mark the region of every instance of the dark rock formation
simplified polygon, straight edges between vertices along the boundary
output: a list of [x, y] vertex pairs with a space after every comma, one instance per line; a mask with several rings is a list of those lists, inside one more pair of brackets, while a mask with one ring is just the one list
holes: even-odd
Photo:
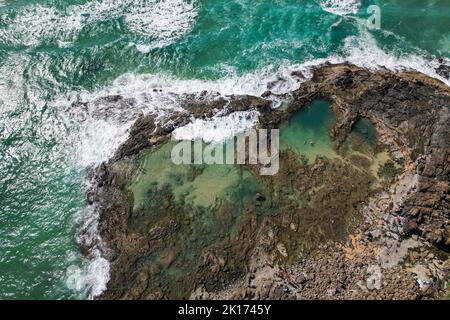
[[443, 63], [435, 70], [441, 76], [446, 79], [450, 79], [450, 66]]

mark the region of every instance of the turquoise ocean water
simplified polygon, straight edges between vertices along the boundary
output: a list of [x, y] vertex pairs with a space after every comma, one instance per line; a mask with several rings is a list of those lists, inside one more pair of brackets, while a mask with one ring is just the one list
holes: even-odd
[[[104, 94], [118, 93], [138, 100], [136, 109], [159, 113], [170, 112], [179, 106], [170, 92], [178, 93], [214, 90], [223, 94], [238, 93], [261, 94], [271, 80], [282, 79], [275, 91], [287, 91], [295, 88], [295, 83], [287, 76], [292, 68], [302, 68], [327, 60], [335, 62], [347, 60], [366, 67], [412, 68], [436, 77], [434, 70], [438, 58], [450, 59], [450, 2], [446, 0], [362, 0], [296, 0], [64, 0], [0, 0], [0, 299], [31, 298], [47, 299], [88, 298], [102, 291], [108, 278], [108, 264], [94, 250], [92, 259], [84, 259], [79, 252], [78, 243], [96, 238], [95, 213], [84, 203], [85, 173], [89, 167], [107, 158], [120, 141], [124, 139], [134, 111], [119, 109], [102, 113], [103, 104], [95, 100]], [[378, 5], [381, 10], [381, 30], [369, 30], [366, 25], [369, 5]], [[87, 102], [87, 110], [72, 108], [70, 103], [77, 100]], [[89, 232], [82, 237], [77, 232], [85, 223], [90, 225]], [[153, 88], [162, 88], [163, 92], [153, 93]]]

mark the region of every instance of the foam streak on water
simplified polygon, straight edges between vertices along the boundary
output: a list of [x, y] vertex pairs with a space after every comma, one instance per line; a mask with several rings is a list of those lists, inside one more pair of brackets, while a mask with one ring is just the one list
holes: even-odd
[[5, 43], [16, 45], [35, 46], [50, 41], [56, 40], [60, 46], [66, 46], [71, 42], [75, 41], [78, 34], [83, 28], [99, 22], [115, 20], [123, 17], [127, 28], [145, 39], [153, 41], [151, 48], [162, 47], [174, 42], [191, 29], [197, 15], [195, 4], [191, 1], [177, 0], [164, 1], [156, 0], [93, 0], [81, 5], [74, 5], [63, 11], [59, 11], [53, 7], [49, 7], [42, 5], [29, 5], [22, 9], [16, 16], [7, 13], [0, 16], [0, 21], [4, 21], [7, 25], [6, 29], [0, 28], [0, 40]]
[[318, 0], [319, 5], [326, 11], [337, 15], [345, 15], [353, 13], [357, 13], [360, 7], [360, 1], [358, 0]]

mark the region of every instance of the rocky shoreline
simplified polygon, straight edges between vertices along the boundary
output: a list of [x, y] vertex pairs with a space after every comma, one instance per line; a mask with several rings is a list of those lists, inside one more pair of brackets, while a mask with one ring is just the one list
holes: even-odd
[[[181, 97], [183, 110], [172, 113], [162, 120], [153, 114], [141, 115], [132, 126], [128, 140], [121, 145], [112, 159], [91, 171], [89, 177], [94, 184], [87, 194], [87, 201], [96, 207], [100, 215], [99, 230], [103, 243], [103, 256], [112, 263], [108, 289], [98, 298], [105, 299], [161, 299], [180, 298], [203, 299], [414, 299], [447, 297], [450, 262], [450, 186], [450, 88], [443, 83], [416, 72], [393, 72], [383, 69], [373, 71], [347, 64], [317, 66], [314, 70], [312, 78], [300, 84], [300, 88], [289, 94], [276, 98], [286, 101], [287, 108], [273, 109], [270, 88], [260, 97], [246, 96], [222, 96], [218, 93], [205, 92]], [[259, 112], [259, 127], [268, 129], [278, 128], [290, 120], [291, 115], [318, 99], [329, 100], [336, 119], [328, 132], [334, 148], [346, 161], [319, 158], [312, 164], [299, 163], [288, 149], [281, 153], [281, 171], [276, 177], [265, 179], [256, 176], [263, 199], [245, 198], [238, 218], [231, 219], [231, 234], [205, 242], [195, 236], [197, 255], [186, 265], [179, 237], [192, 237], [197, 221], [185, 212], [192, 209], [163, 197], [155, 201], [165, 204], [139, 213], [133, 211], [133, 195], [127, 187], [140, 167], [135, 165], [143, 154], [155, 152], [168, 143], [173, 130], [190, 122], [192, 118], [207, 119], [217, 115], [224, 116], [238, 111], [255, 110]], [[362, 118], [370, 120], [376, 129], [379, 148], [387, 148], [390, 158], [402, 168], [396, 171], [385, 164], [385, 178], [380, 179], [380, 187], [373, 187], [375, 179], [364, 170], [364, 161], [346, 153], [346, 143], [356, 123]], [[289, 197], [291, 189], [308, 202], [296, 207]], [[119, 97], [110, 98], [111, 105], [130, 103]], [[223, 205], [217, 209], [219, 217], [227, 216]], [[257, 167], [248, 165], [244, 169], [250, 173], [257, 171]], [[163, 213], [158, 219], [152, 215], [155, 210]], [[292, 75], [302, 79], [302, 74], [298, 72]], [[185, 263], [185, 269], [173, 267]]]

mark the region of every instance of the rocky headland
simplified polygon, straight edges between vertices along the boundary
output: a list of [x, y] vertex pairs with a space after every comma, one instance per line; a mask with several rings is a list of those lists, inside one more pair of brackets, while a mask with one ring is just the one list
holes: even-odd
[[[87, 201], [98, 210], [102, 250], [111, 267], [108, 288], [99, 298], [104, 299], [367, 299], [414, 299], [443, 298], [447, 297], [450, 262], [450, 188], [450, 88], [441, 82], [416, 72], [394, 72], [384, 69], [370, 70], [347, 64], [326, 64], [314, 68], [312, 77], [305, 81], [300, 71], [292, 73], [302, 84], [294, 92], [274, 98], [284, 102], [283, 107], [273, 108], [274, 95], [269, 89], [260, 96], [223, 96], [214, 92], [180, 96], [182, 109], [161, 119], [154, 114], [140, 115], [130, 130], [128, 138], [109, 161], [91, 170], [89, 177], [93, 187], [87, 192]], [[201, 166], [175, 167], [167, 157], [172, 132], [195, 118], [208, 119], [214, 116], [225, 116], [239, 111], [256, 110], [259, 114], [259, 128], [281, 128], [281, 136], [297, 113], [313, 105], [315, 101], [328, 101], [333, 115], [326, 130], [331, 150], [308, 161], [293, 145], [283, 144], [280, 153], [280, 172], [274, 176], [259, 176], [258, 165], [228, 166], [224, 169]], [[102, 98], [112, 107], [126, 108], [129, 101], [119, 96]], [[366, 138], [373, 128], [375, 134], [369, 142]], [[313, 149], [314, 141], [303, 141]]]

